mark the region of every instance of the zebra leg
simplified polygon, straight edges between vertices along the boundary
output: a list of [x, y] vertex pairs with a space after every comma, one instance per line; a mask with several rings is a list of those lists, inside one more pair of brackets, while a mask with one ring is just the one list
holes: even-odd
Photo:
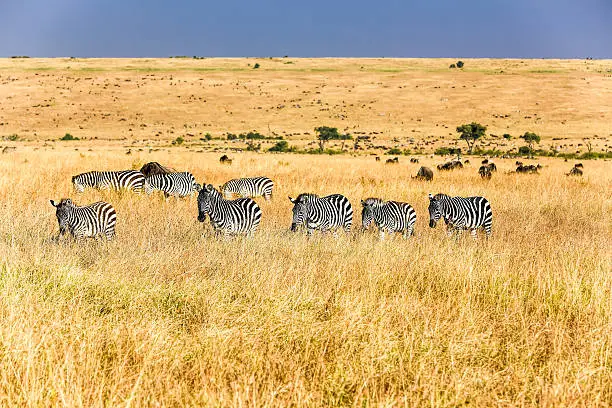
[[113, 228], [112, 230], [109, 230], [105, 231], [105, 234], [107, 241], [111, 241], [114, 237], [115, 236], [115, 232]]
[[382, 229], [379, 229], [379, 237], [380, 241], [384, 241], [385, 237], [385, 233], [384, 229], [380, 228]]
[[472, 228], [470, 231], [472, 237], [476, 242], [477, 238], [477, 228]]
[[314, 229], [310, 228], [307, 228], [307, 236], [309, 236], [309, 237], [313, 235]]

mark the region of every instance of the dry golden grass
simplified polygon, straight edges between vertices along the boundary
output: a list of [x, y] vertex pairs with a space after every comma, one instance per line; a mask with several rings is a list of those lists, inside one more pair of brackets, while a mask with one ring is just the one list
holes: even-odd
[[457, 144], [455, 128], [461, 124], [476, 121], [486, 125], [498, 138], [488, 138], [483, 147], [505, 150], [522, 145], [520, 139], [507, 142], [500, 136], [507, 132], [516, 137], [529, 130], [543, 136], [542, 148], [547, 149], [552, 145], [564, 152], [585, 151], [583, 138], [590, 138], [596, 151], [607, 151], [612, 144], [612, 62], [608, 60], [516, 60], [468, 59], [463, 70], [449, 70], [452, 59], [304, 59], [288, 58], [266, 59], [0, 59], [0, 136], [16, 134], [22, 139], [35, 141], [56, 140], [67, 132], [82, 138], [104, 140], [123, 140], [140, 145], [162, 144], [181, 136], [190, 144], [199, 143], [199, 139], [209, 131], [213, 136], [255, 130], [268, 135], [276, 133], [299, 145], [314, 140], [313, 127], [325, 125], [355, 134], [362, 132], [376, 137], [374, 144], [431, 152], [435, 146]]
[[[609, 161], [585, 161], [585, 178], [567, 178], [572, 162], [544, 159], [542, 175], [509, 175], [515, 160], [497, 160], [499, 170], [488, 183], [477, 177], [477, 164], [459, 171], [436, 175], [432, 183], [411, 181], [419, 166], [403, 159], [394, 167], [363, 157], [238, 154], [232, 166], [220, 166], [217, 155], [182, 151], [117, 154], [117, 150], [75, 151], [64, 147], [47, 152], [26, 147], [0, 157], [0, 345], [0, 402], [7, 406], [324, 406], [609, 406], [612, 402], [611, 174]], [[262, 174], [273, 178], [277, 185], [273, 202], [260, 201], [265, 216], [254, 239], [215, 240], [209, 228], [196, 222], [196, 201], [90, 191], [78, 196], [71, 192], [70, 176], [86, 170], [133, 168], [151, 160], [194, 173], [198, 180], [219, 184], [231, 177]], [[352, 233], [337, 239], [288, 233], [292, 211], [286, 196], [303, 192], [344, 193], [354, 205], [367, 196], [408, 201], [418, 213], [416, 237], [379, 242], [375, 233]], [[493, 237], [490, 241], [449, 240], [440, 226], [434, 231], [427, 226], [428, 192], [487, 196], [494, 211]], [[118, 213], [117, 239], [112, 242], [54, 243], [49, 240], [59, 230], [49, 200], [68, 196], [81, 204], [104, 199], [114, 204]], [[421, 158], [421, 164], [435, 165], [434, 159]], [[355, 225], [360, 222], [360, 208], [355, 208]]]

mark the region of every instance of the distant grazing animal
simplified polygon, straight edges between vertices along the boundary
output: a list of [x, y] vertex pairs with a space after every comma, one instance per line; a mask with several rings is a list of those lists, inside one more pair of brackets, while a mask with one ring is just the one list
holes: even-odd
[[177, 172], [173, 169], [168, 167], [163, 166], [157, 162], [149, 162], [142, 166], [140, 172], [146, 177], [148, 177], [157, 174], [165, 174]]
[[534, 165], [519, 165], [516, 170], [517, 173], [528, 173], [537, 174], [538, 172], [538, 167]]
[[393, 201], [384, 201], [378, 198], [370, 198], [361, 201], [362, 207], [362, 229], [367, 230], [373, 221], [379, 229], [380, 240], [384, 239], [385, 232], [392, 233], [396, 232], [402, 233], [404, 238], [410, 237], [414, 231], [414, 225], [416, 221], [416, 213], [412, 206], [406, 203]]
[[465, 165], [469, 165], [470, 163], [470, 161], [468, 160], [464, 160], [463, 164]]
[[419, 163], [419, 159], [417, 158], [411, 158], [410, 161], [412, 163]]
[[379, 156], [376, 156], [375, 158], [375, 162], [376, 160], [377, 162], [381, 160]]
[[219, 158], [221, 159], [219, 160], [221, 164], [226, 164], [231, 165], [232, 163], [232, 159], [231, 159], [226, 155], [225, 154]]
[[470, 229], [472, 237], [476, 240], [477, 234], [477, 229], [481, 227], [484, 228], [487, 238], [491, 236], [492, 218], [492, 212], [489, 202], [483, 197], [453, 197], [443, 194], [437, 194], [434, 196], [429, 194], [430, 203], [428, 208], [430, 217], [430, 227], [435, 228], [437, 222], [442, 218], [445, 220], [447, 227], [447, 232], [450, 237], [455, 233], [459, 236], [463, 230]]
[[201, 187], [196, 181], [194, 176], [188, 172], [177, 172], [179, 173], [155, 174], [146, 178], [144, 188], [146, 194], [150, 194], [157, 189], [163, 192], [166, 198], [170, 196], [181, 197], [185, 197], [191, 195], [200, 191]]
[[114, 189], [116, 190], [127, 189], [135, 191], [142, 191], [144, 186], [145, 178], [141, 172], [133, 170], [127, 170], [125, 171], [93, 171], [77, 175], [72, 177], [72, 182], [74, 187], [77, 192], [82, 193], [86, 187], [101, 189]]
[[386, 162], [388, 164], [395, 164], [399, 163], [399, 161], [398, 157], [396, 157], [392, 159], [387, 159]]
[[320, 197], [316, 194], [302, 193], [295, 199], [289, 197], [289, 200], [294, 204], [291, 231], [297, 231], [298, 227], [302, 225], [306, 227], [308, 235], [311, 235], [315, 229], [325, 232], [330, 230], [335, 232], [337, 229], [342, 228], [349, 233], [352, 224], [353, 214], [353, 210], [351, 204], [347, 198], [340, 194], [336, 194]]
[[497, 170], [497, 168], [495, 164], [496, 163], [490, 162], [486, 165], [491, 172], [496, 172]]
[[488, 162], [488, 159], [483, 159], [485, 160], [482, 160], [481, 164], [484, 165], [488, 164], [489, 160]]
[[575, 167], [572, 168], [569, 173], [565, 174], [568, 176], [581, 176], [583, 175], [583, 171], [579, 168], [575, 166]]
[[234, 179], [226, 182], [220, 189], [225, 199], [230, 198], [234, 195], [237, 195], [243, 197], [254, 197], [263, 196], [266, 200], [270, 200], [272, 197], [272, 191], [275, 183], [270, 179], [266, 177], [255, 177], [253, 178], [246, 178]]
[[520, 161], [516, 161], [516, 166], [522, 166], [523, 164], [524, 163]]
[[463, 164], [462, 162], [458, 160], [454, 160], [454, 161], [447, 162], [443, 164], [437, 166], [438, 170], [442, 171], [446, 171], [453, 170], [457, 168], [463, 168]]
[[581, 163], [577, 163], [573, 166], [576, 168], [583, 168], [583, 164]]
[[491, 179], [492, 175], [492, 172], [489, 166], [488, 165], [484, 165], [480, 167], [478, 171], [482, 179]]
[[6, 146], [2, 149], [2, 153], [5, 154], [15, 151], [16, 151], [16, 147], [12, 146]]
[[211, 224], [217, 234], [222, 234], [225, 236], [243, 234], [251, 236], [255, 233], [261, 220], [262, 213], [260, 208], [256, 202], [250, 198], [241, 198], [234, 200], [227, 200], [210, 184], [203, 186], [198, 195], [198, 221], [204, 222], [208, 214]]
[[56, 215], [60, 229], [58, 238], [64, 235], [67, 231], [77, 239], [88, 237], [96, 238], [99, 234], [106, 236], [107, 240], [111, 240], [115, 236], [116, 214], [115, 210], [111, 204], [104, 202], [96, 202], [86, 206], [76, 206], [71, 199], [63, 199], [58, 203], [51, 199], [50, 202], [56, 209]]
[[433, 180], [433, 172], [430, 168], [422, 166], [423, 167], [420, 167], [415, 178], [418, 179], [422, 180], [429, 181]]

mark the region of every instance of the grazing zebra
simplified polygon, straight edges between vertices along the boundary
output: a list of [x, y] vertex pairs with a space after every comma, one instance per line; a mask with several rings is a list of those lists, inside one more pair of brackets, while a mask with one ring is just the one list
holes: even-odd
[[207, 213], [209, 215], [211, 224], [217, 233], [222, 233], [226, 236], [230, 235], [245, 234], [249, 236], [254, 234], [261, 220], [262, 213], [260, 208], [256, 202], [250, 198], [241, 198], [234, 200], [226, 200], [222, 196], [210, 183], [201, 189], [198, 196], [198, 221], [205, 222]]
[[437, 222], [442, 218], [446, 221], [448, 235], [451, 236], [455, 231], [459, 236], [464, 229], [470, 229], [472, 237], [475, 239], [477, 235], [477, 229], [483, 227], [485, 231], [487, 238], [491, 235], [492, 217], [492, 212], [489, 202], [483, 197], [453, 197], [443, 194], [438, 194], [434, 196], [429, 194], [430, 203], [429, 205], [430, 227], [435, 228]]
[[373, 221], [379, 229], [380, 239], [384, 239], [385, 232], [393, 233], [394, 232], [402, 232], [404, 238], [410, 237], [414, 231], [414, 225], [416, 221], [416, 213], [412, 206], [406, 203], [393, 201], [384, 201], [378, 198], [370, 198], [361, 201], [362, 207], [362, 224], [363, 230], [367, 230]]
[[144, 175], [138, 171], [130, 170], [126, 170], [124, 171], [103, 171], [105, 172], [94, 171], [83, 173], [72, 177], [72, 182], [74, 187], [77, 192], [82, 193], [85, 189], [87, 187], [102, 189], [114, 189], [118, 190], [123, 189], [137, 190], [141, 191], [144, 185], [145, 179]]
[[234, 194], [243, 197], [252, 197], [263, 196], [266, 200], [270, 200], [272, 196], [272, 191], [275, 183], [270, 179], [266, 177], [256, 177], [252, 178], [246, 178], [234, 179], [227, 182], [220, 188], [224, 198], [231, 198]]
[[315, 194], [304, 193], [299, 195], [296, 199], [288, 198], [294, 204], [291, 231], [296, 231], [299, 225], [304, 225], [307, 229], [308, 236], [312, 234], [315, 229], [323, 231], [335, 230], [342, 228], [349, 233], [352, 224], [353, 212], [352, 206], [347, 198], [342, 195], [337, 194], [321, 197]]
[[76, 238], [79, 239], [86, 237], [95, 237], [102, 234], [110, 241], [115, 235], [116, 215], [115, 210], [111, 204], [104, 202], [96, 202], [86, 206], [76, 206], [71, 199], [62, 199], [58, 204], [54, 200], [50, 200], [51, 204], [56, 208], [56, 215], [59, 225], [60, 233], [59, 231], [58, 239], [68, 231]]
[[163, 191], [166, 198], [172, 195], [176, 197], [185, 197], [199, 191], [201, 187], [196, 181], [194, 176], [188, 172], [178, 172], [180, 173], [156, 174], [146, 178], [144, 188], [146, 194], [150, 194], [155, 190]]

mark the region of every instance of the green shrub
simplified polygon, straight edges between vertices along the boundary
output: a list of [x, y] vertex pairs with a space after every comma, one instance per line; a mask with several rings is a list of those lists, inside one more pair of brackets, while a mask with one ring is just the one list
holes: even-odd
[[16, 134], [12, 134], [6, 137], [6, 139], [10, 141], [17, 141], [19, 140], [19, 136]]
[[230, 133], [228, 133], [227, 136], [227, 140], [237, 140], [239, 137], [237, 135]]
[[295, 152], [298, 150], [294, 147], [290, 147], [287, 141], [283, 140], [282, 140], [278, 142], [275, 145], [267, 150], [270, 152]]
[[58, 140], [65, 141], [81, 140], [77, 137], [75, 137], [70, 134], [71, 133], [66, 133], [63, 137]]
[[401, 150], [398, 148], [391, 148], [384, 154], [391, 155], [402, 155], [402, 150]]
[[518, 150], [518, 153], [521, 155], [529, 155], [531, 153], [531, 149], [527, 146], [520, 146]]
[[503, 133], [503, 138], [507, 140], [511, 140], [512, 138], [512, 136], [510, 134], [506, 133], [504, 135]]
[[254, 64], [253, 69], [257, 69], [260, 68], [260, 64], [259, 63], [255, 63], [255, 66]]
[[434, 152], [435, 155], [456, 155], [461, 154], [461, 148], [460, 148], [441, 147], [437, 149]]
[[184, 142], [184, 138], [180, 136], [178, 137], [173, 141], [172, 140], [172, 145], [180, 145]]

